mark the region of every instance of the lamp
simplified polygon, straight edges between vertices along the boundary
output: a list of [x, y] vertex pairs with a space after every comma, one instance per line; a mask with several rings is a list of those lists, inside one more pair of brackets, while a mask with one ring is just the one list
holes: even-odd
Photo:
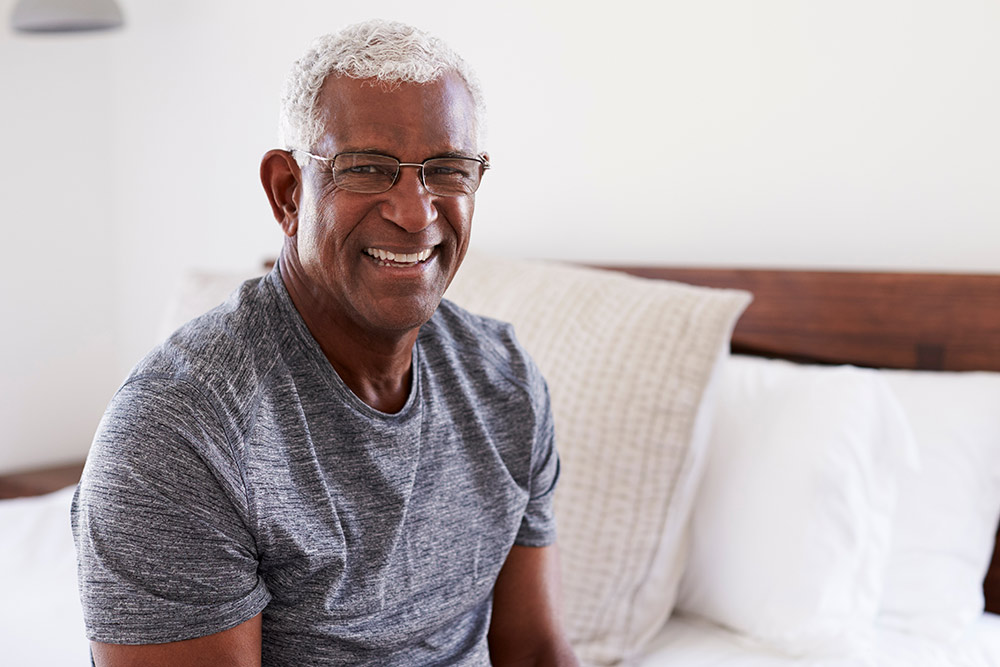
[[41, 33], [90, 31], [110, 29], [120, 27], [123, 23], [122, 13], [115, 0], [20, 0], [13, 10], [11, 24], [14, 29], [23, 32]]

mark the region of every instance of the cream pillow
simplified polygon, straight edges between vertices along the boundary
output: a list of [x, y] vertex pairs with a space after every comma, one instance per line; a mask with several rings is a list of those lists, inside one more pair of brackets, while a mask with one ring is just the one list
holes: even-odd
[[611, 664], [634, 657], [665, 622], [673, 606], [686, 552], [685, 531], [708, 435], [697, 438], [698, 423], [705, 424], [704, 398], [718, 360], [726, 353], [732, 328], [751, 297], [746, 292], [710, 289], [556, 264], [510, 261], [474, 255], [467, 258], [446, 296], [472, 311], [514, 323], [517, 336], [539, 366], [550, 388], [562, 474], [555, 498], [567, 628], [580, 659], [589, 664]]
[[781, 361], [735, 356], [728, 360], [721, 376], [708, 463], [692, 517], [692, 551], [681, 586], [679, 609], [722, 625], [792, 655], [849, 655], [863, 652], [870, 637], [881, 594], [900, 470], [916, 464], [915, 444], [906, 417], [879, 371], [849, 367], [803, 366]]

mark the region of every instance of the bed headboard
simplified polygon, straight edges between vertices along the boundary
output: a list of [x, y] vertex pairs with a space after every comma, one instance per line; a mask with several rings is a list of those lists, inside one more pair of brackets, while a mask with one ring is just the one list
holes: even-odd
[[643, 267], [615, 267], [633, 275], [711, 286], [740, 288], [754, 292], [754, 301], [738, 322], [733, 339], [733, 349], [738, 352], [817, 363], [846, 363], [863, 366], [927, 370], [1000, 370], [1000, 275], [831, 272], [784, 270], [744, 270]]
[[[747, 289], [756, 297], [736, 326], [731, 347], [737, 352], [809, 362], [927, 370], [1000, 370], [1000, 275], [934, 274], [680, 268], [640, 266], [603, 267], [649, 278], [674, 280], [701, 285]], [[77, 481], [83, 465], [79, 464], [47, 470], [0, 477], [0, 498], [44, 493]], [[1000, 534], [984, 587], [988, 609], [1000, 614]]]
[[71, 464], [49, 467], [12, 474], [0, 475], [0, 500], [7, 499], [40, 495], [63, 488], [78, 482], [83, 470], [83, 461]]

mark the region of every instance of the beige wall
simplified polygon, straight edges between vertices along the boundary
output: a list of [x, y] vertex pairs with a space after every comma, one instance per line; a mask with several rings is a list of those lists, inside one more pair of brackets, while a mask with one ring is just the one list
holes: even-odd
[[[613, 261], [1000, 272], [1000, 39], [1000, 5], [990, 0], [915, 1], [703, 0], [695, 2], [587, 2], [419, 3], [385, 0], [379, 14], [423, 25], [451, 42], [480, 71], [491, 108], [490, 150], [496, 167], [480, 191], [474, 244], [482, 249], [524, 256]], [[299, 0], [120, 0], [129, 24], [120, 34], [43, 38], [0, 33], [1, 200], [4, 212], [0, 352], [0, 471], [83, 455], [103, 406], [130, 365], [155, 342], [163, 305], [184, 271], [191, 268], [250, 269], [281, 244], [256, 176], [259, 156], [273, 145], [277, 93], [287, 67], [314, 35], [369, 16], [369, 6]], [[0, 0], [0, 14], [8, 16], [14, 0]]]

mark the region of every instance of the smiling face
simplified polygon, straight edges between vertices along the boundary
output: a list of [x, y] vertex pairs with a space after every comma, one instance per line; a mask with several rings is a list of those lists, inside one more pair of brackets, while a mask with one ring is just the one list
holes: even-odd
[[[402, 167], [395, 185], [382, 194], [360, 194], [335, 187], [329, 162], [310, 159], [303, 167], [296, 228], [281, 257], [304, 293], [296, 301], [306, 320], [350, 324], [373, 335], [411, 332], [430, 319], [465, 255], [469, 242], [475, 195], [451, 197], [433, 195], [423, 187], [418, 168]], [[390, 91], [374, 81], [329, 77], [318, 96], [326, 130], [316, 146], [302, 147], [326, 158], [345, 152], [369, 152], [392, 156], [404, 163], [420, 163], [431, 157], [477, 155], [475, 116], [472, 98], [459, 77], [449, 74], [428, 84], [402, 84]]]

